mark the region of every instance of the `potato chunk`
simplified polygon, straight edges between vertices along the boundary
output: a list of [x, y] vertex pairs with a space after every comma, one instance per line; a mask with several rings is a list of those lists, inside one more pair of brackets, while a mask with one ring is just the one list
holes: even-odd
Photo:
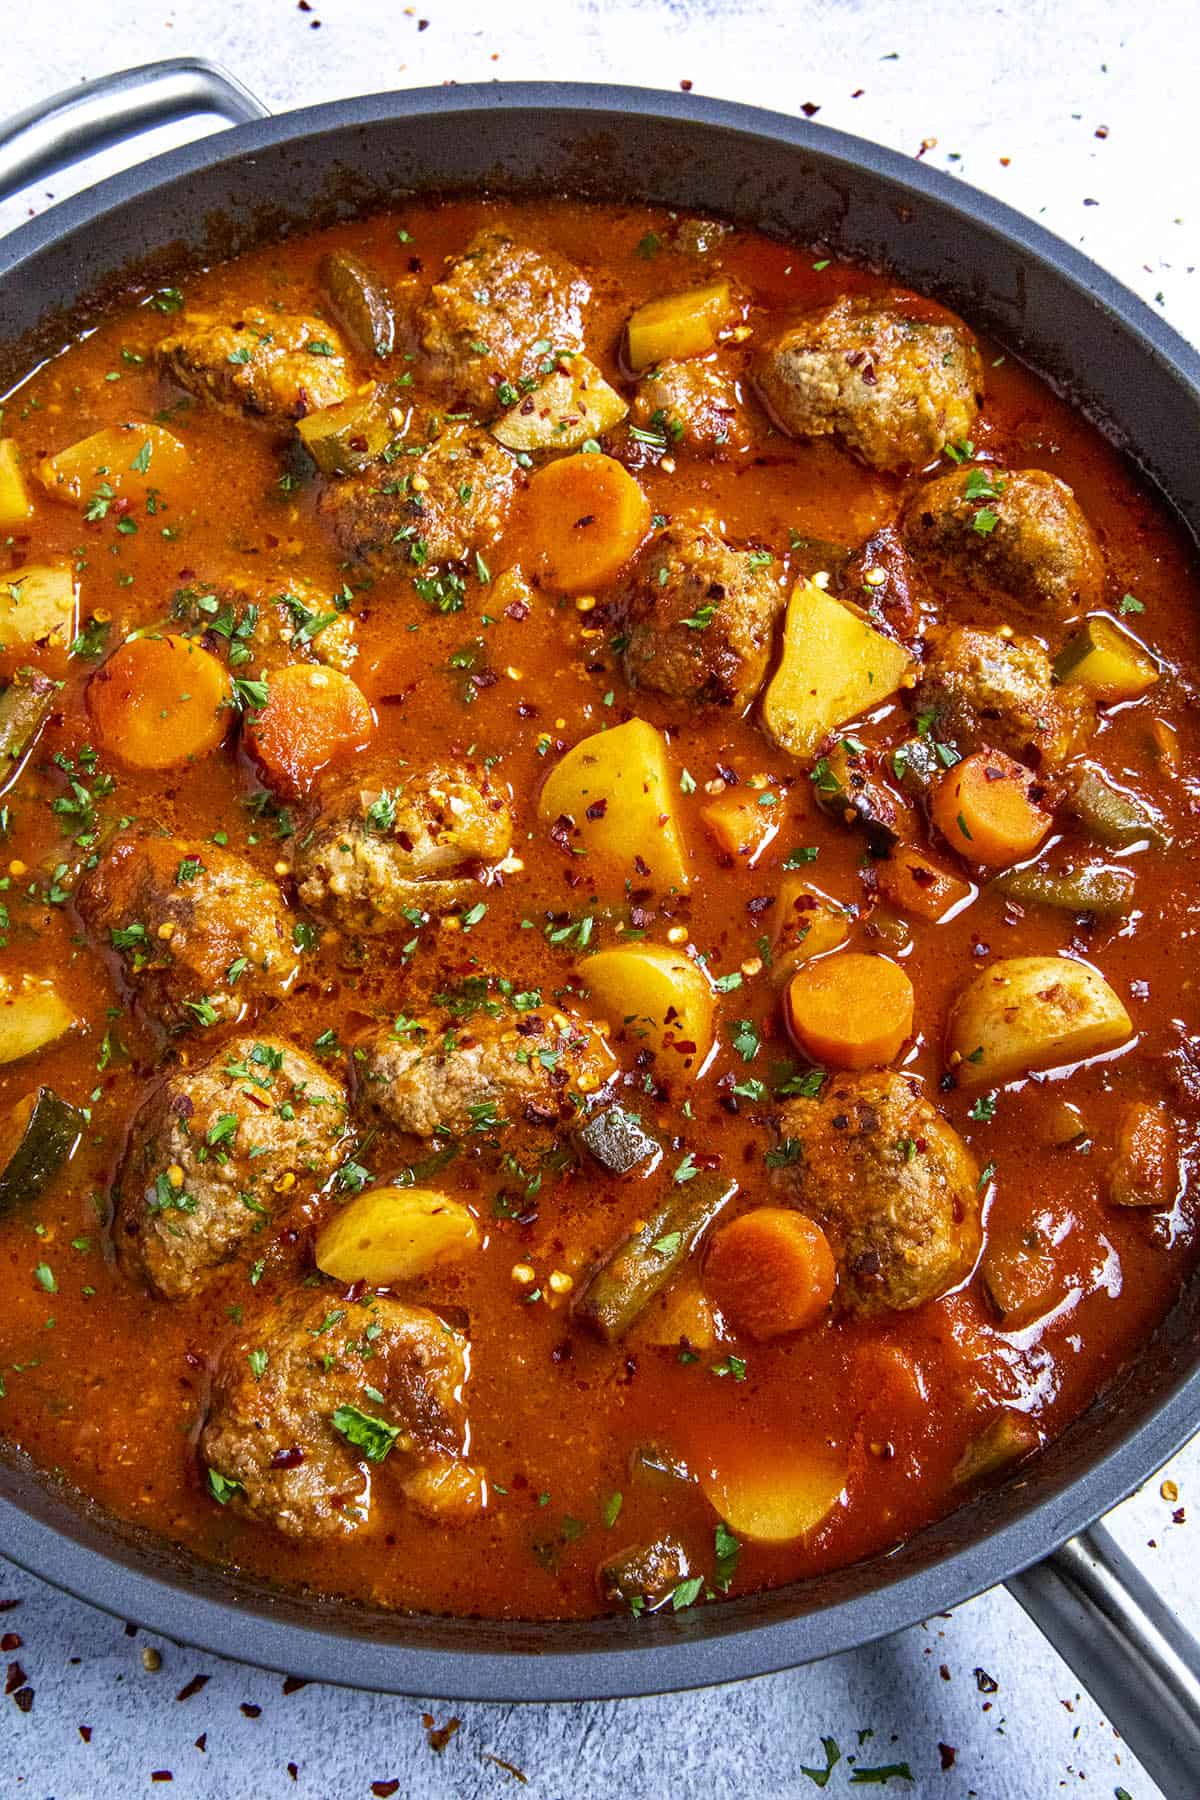
[[763, 721], [769, 736], [789, 754], [808, 761], [815, 757], [824, 737], [863, 711], [886, 700], [901, 684], [913, 661], [905, 648], [877, 631], [859, 611], [837, 600], [810, 581], [794, 589], [786, 614], [782, 658], [763, 699]]
[[796, 1452], [774, 1443], [763, 1443], [733, 1451], [732, 1446], [713, 1459], [715, 1466], [702, 1472], [699, 1481], [708, 1499], [738, 1537], [766, 1543], [784, 1543], [807, 1535], [825, 1519], [842, 1498], [847, 1472], [845, 1457], [822, 1443]]
[[74, 503], [97, 496], [105, 500], [143, 501], [151, 488], [170, 491], [187, 477], [191, 456], [182, 442], [160, 426], [132, 422], [103, 429], [43, 459], [36, 470], [40, 481], [52, 498]]
[[480, 1235], [475, 1219], [465, 1206], [433, 1189], [382, 1187], [364, 1192], [340, 1209], [319, 1234], [315, 1248], [316, 1266], [337, 1281], [381, 1287], [423, 1276], [445, 1263], [458, 1261], [479, 1247]]
[[505, 447], [516, 452], [571, 451], [611, 430], [628, 412], [628, 404], [586, 357], [578, 354], [564, 360], [530, 392], [517, 400], [491, 427], [492, 435]]
[[645, 303], [630, 316], [627, 329], [628, 357], [631, 368], [639, 372], [661, 362], [706, 354], [715, 348], [720, 330], [731, 323], [734, 315], [734, 303], [731, 285], [727, 279], [720, 279], [699, 287], [657, 297]]
[[5, 580], [0, 580], [0, 649], [24, 648], [43, 642], [57, 649], [68, 645], [74, 637], [76, 621], [77, 585], [72, 570], [66, 565], [30, 565], [22, 567]]
[[0, 528], [7, 530], [24, 523], [31, 514], [32, 509], [21, 467], [20, 451], [14, 439], [0, 439]]
[[1089, 965], [1062, 957], [1028, 956], [1000, 959], [980, 972], [958, 995], [950, 1014], [947, 1048], [960, 1088], [974, 1088], [999, 1085], [1035, 1072], [1074, 1063], [1120, 1045], [1134, 1029], [1124, 1005], [1104, 977]]
[[1159, 680], [1159, 669], [1152, 657], [1131, 637], [1103, 615], [1088, 619], [1080, 631], [1064, 645], [1054, 662], [1055, 676], [1062, 685], [1082, 687], [1100, 702], [1113, 703], [1138, 697]]
[[653, 1049], [663, 1069], [694, 1076], [704, 1062], [713, 1043], [713, 992], [703, 970], [679, 950], [649, 943], [637, 943], [599, 951], [580, 965], [580, 974], [590, 990], [593, 1002], [606, 1012], [610, 1029]]
[[75, 1014], [51, 983], [27, 973], [14, 982], [8, 979], [0, 980], [0, 1065], [13, 1062], [40, 1051], [61, 1037], [77, 1023]]
[[662, 735], [644, 720], [636, 719], [579, 741], [551, 770], [538, 802], [539, 821], [586, 852], [586, 860], [580, 859], [590, 880], [621, 890], [627, 878], [660, 891], [688, 886], [687, 852], [676, 812], [677, 784]]

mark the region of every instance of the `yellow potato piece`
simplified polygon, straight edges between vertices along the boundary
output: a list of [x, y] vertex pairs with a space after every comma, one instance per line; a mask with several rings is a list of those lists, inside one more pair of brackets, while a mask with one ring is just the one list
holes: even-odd
[[492, 435], [507, 448], [519, 452], [574, 450], [612, 429], [628, 412], [628, 404], [586, 357], [576, 354], [562, 367], [558, 367], [500, 417], [491, 427]]
[[705, 354], [715, 348], [720, 330], [730, 323], [734, 314], [733, 293], [728, 279], [720, 279], [705, 285], [652, 299], [641, 306], [629, 318], [627, 330], [628, 356], [631, 369], [641, 371], [668, 360], [676, 360]]
[[131, 423], [105, 428], [47, 457], [38, 465], [37, 476], [52, 498], [73, 502], [121, 498], [134, 502], [143, 501], [151, 488], [169, 493], [189, 471], [190, 455], [183, 443], [161, 427], [152, 424]]
[[604, 1013], [611, 1033], [623, 1030], [626, 1038], [655, 1050], [662, 1068], [684, 1075], [695, 1075], [712, 1047], [714, 999], [707, 975], [680, 950], [649, 943], [637, 943], [599, 951], [578, 966], [595, 1008]]
[[849, 936], [850, 913], [803, 876], [788, 873], [781, 882], [772, 915], [774, 930], [772, 944], [771, 978], [777, 982], [786, 981], [800, 964], [838, 948]]
[[77, 617], [77, 586], [72, 569], [63, 565], [25, 565], [6, 579], [0, 579], [0, 650], [47, 642], [57, 647], [69, 644], [74, 639]]
[[[644, 720], [635, 720], [579, 741], [550, 772], [539, 799], [538, 814], [543, 826], [552, 827], [564, 818], [574, 822], [571, 845], [587, 852], [579, 861], [590, 882], [622, 890], [627, 879], [660, 892], [689, 886], [687, 854], [676, 811], [677, 782], [662, 735]], [[649, 873], [643, 873], [634, 860], [638, 857]]]
[[1133, 1024], [1121, 1000], [1101, 974], [1087, 964], [1051, 955], [1000, 959], [977, 974], [959, 994], [951, 1009], [947, 1042], [948, 1055], [960, 1089], [1001, 1085], [1030, 1073], [1074, 1063], [1121, 1045], [1132, 1034]]
[[382, 1187], [364, 1192], [345, 1205], [321, 1230], [315, 1246], [316, 1266], [338, 1281], [383, 1286], [417, 1278], [446, 1263], [460, 1260], [479, 1248], [480, 1234], [476, 1220], [465, 1206], [433, 1189]]
[[826, 736], [862, 712], [883, 702], [897, 690], [913, 663], [906, 649], [873, 628], [859, 611], [837, 600], [811, 581], [797, 585], [787, 607], [781, 661], [765, 692], [762, 710], [766, 733], [782, 748], [802, 760], [813, 760]]
[[25, 975], [15, 982], [0, 980], [0, 1064], [10, 1063], [33, 1054], [59, 1039], [77, 1023], [76, 1015], [51, 984], [31, 975]]
[[797, 1448], [758, 1445], [752, 1451], [747, 1446], [720, 1456], [715, 1467], [701, 1472], [700, 1483], [708, 1499], [736, 1536], [764, 1543], [783, 1543], [805, 1536], [820, 1525], [842, 1498], [847, 1475], [846, 1456], [827, 1446]]
[[1145, 692], [1159, 680], [1159, 668], [1146, 650], [1111, 620], [1097, 615], [1087, 620], [1079, 632], [1064, 645], [1055, 660], [1055, 675], [1063, 685], [1081, 685], [1100, 702], [1113, 703], [1134, 698]]
[[0, 528], [8, 529], [23, 523], [29, 518], [32, 510], [20, 464], [20, 454], [16, 442], [11, 439], [0, 439]]

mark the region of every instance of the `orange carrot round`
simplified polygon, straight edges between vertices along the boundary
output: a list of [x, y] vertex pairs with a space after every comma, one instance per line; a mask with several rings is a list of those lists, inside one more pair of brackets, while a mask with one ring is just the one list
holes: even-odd
[[742, 1215], [714, 1234], [706, 1261], [703, 1280], [705, 1292], [737, 1330], [761, 1341], [807, 1328], [818, 1322], [830, 1304], [836, 1284], [836, 1265], [828, 1240], [817, 1222], [788, 1207], [762, 1206]]
[[914, 999], [912, 984], [903, 969], [883, 956], [848, 952], [802, 966], [792, 978], [785, 993], [785, 1012], [789, 1032], [799, 1048], [814, 1061], [852, 1070], [884, 1066], [896, 1057], [912, 1032]]
[[532, 477], [525, 498], [522, 523], [523, 567], [562, 594], [581, 594], [612, 581], [639, 547], [651, 524], [650, 504], [636, 480], [616, 460], [599, 453], [580, 452], [546, 465]]
[[967, 859], [991, 867], [1002, 867], [1033, 854], [1052, 825], [1051, 815], [1040, 807], [1033, 795], [1036, 780], [1027, 768], [1001, 752], [980, 750], [948, 770], [939, 781], [932, 799], [932, 818], [948, 843]]
[[245, 736], [246, 745], [271, 788], [293, 798], [306, 794], [321, 771], [333, 762], [365, 749], [371, 740], [375, 724], [372, 709], [358, 686], [344, 673], [321, 665], [290, 664], [272, 673], [267, 680], [267, 700], [262, 709], [248, 714]]
[[223, 662], [193, 640], [180, 635], [164, 634], [136, 637], [119, 646], [92, 677], [87, 688], [87, 708], [106, 751], [130, 767], [149, 770], [167, 769], [207, 755], [222, 743], [232, 719], [233, 685]]

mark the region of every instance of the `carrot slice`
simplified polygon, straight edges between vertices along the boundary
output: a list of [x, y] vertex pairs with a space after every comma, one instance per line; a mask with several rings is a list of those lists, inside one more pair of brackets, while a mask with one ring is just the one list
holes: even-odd
[[86, 698], [89, 713], [106, 750], [129, 767], [150, 770], [167, 769], [209, 754], [223, 742], [231, 722], [234, 693], [229, 673], [219, 659], [190, 638], [165, 633], [134, 638], [119, 646], [89, 681]]
[[762, 1206], [740, 1216], [715, 1234], [705, 1262], [704, 1290], [737, 1330], [761, 1341], [807, 1328], [818, 1322], [830, 1304], [836, 1284], [836, 1264], [826, 1236], [817, 1222], [788, 1207]]
[[1036, 780], [1028, 769], [1003, 753], [982, 749], [947, 771], [939, 781], [932, 799], [932, 818], [948, 843], [964, 857], [987, 866], [1002, 867], [1034, 853], [1053, 824], [1051, 815], [1040, 807], [1033, 795]]
[[272, 788], [291, 797], [305, 796], [321, 771], [333, 762], [365, 749], [373, 737], [375, 721], [371, 706], [354, 681], [340, 671], [319, 665], [290, 664], [269, 675], [267, 704], [247, 719], [245, 744]]
[[801, 966], [786, 989], [785, 1010], [788, 1028], [798, 1047], [815, 1061], [853, 1070], [882, 1066], [892, 1061], [912, 1033], [914, 998], [912, 984], [903, 969], [883, 956], [848, 952]]
[[937, 923], [971, 895], [969, 884], [952, 875], [919, 852], [898, 844], [887, 859], [875, 865], [877, 887], [886, 899], [902, 910]]
[[650, 527], [650, 504], [637, 482], [617, 461], [603, 454], [583, 452], [552, 462], [533, 475], [525, 497], [521, 533], [524, 550], [521, 564], [550, 587], [563, 594], [581, 594], [612, 581], [637, 550]]

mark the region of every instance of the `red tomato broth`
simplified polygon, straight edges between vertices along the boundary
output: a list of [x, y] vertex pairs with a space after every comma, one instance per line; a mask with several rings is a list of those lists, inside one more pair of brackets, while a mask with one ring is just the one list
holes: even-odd
[[[802, 1578], [900, 1542], [958, 1502], [953, 1470], [991, 1404], [1017, 1404], [1053, 1436], [1130, 1360], [1167, 1309], [1196, 1260], [1190, 1195], [1168, 1217], [1111, 1208], [1099, 1191], [1116, 1102], [1152, 1085], [1146, 1070], [1177, 1043], [1174, 1019], [1195, 1020], [1188, 955], [1198, 916], [1191, 795], [1156, 760], [1146, 726], [1159, 713], [1177, 730], [1182, 768], [1200, 767], [1200, 730], [1185, 678], [1104, 717], [1087, 755], [1155, 803], [1175, 839], [1139, 884], [1137, 919], [1079, 928], [1068, 914], [1012, 910], [990, 893], [941, 926], [914, 919], [902, 962], [917, 991], [917, 1040], [905, 1059], [996, 1179], [989, 1219], [1015, 1227], [1045, 1206], [1070, 1223], [1055, 1259], [1068, 1299], [1034, 1327], [1003, 1333], [977, 1283], [909, 1313], [830, 1321], [796, 1337], [741, 1348], [745, 1378], [717, 1373], [726, 1345], [687, 1361], [632, 1334], [614, 1349], [571, 1329], [568, 1302], [528, 1299], [509, 1272], [518, 1261], [583, 1276], [670, 1180], [687, 1144], [714, 1150], [751, 1197], [776, 1198], [763, 1158], [771, 1103], [722, 1108], [716, 1079], [745, 1067], [729, 1046], [731, 1020], [753, 1018], [766, 1039], [754, 1072], [791, 1052], [766, 972], [719, 999], [723, 1046], [709, 1074], [689, 1090], [692, 1120], [631, 1090], [621, 1098], [680, 1141], [651, 1183], [614, 1180], [593, 1164], [542, 1187], [533, 1224], [492, 1217], [496, 1174], [464, 1156], [434, 1179], [477, 1210], [486, 1240], [477, 1258], [426, 1278], [413, 1298], [469, 1312], [471, 1453], [492, 1483], [485, 1514], [451, 1532], [414, 1512], [378, 1470], [370, 1530], [299, 1547], [215, 1505], [203, 1488], [193, 1449], [212, 1364], [239, 1305], [249, 1317], [310, 1270], [313, 1231], [329, 1200], [302, 1203], [282, 1241], [267, 1231], [250, 1248], [267, 1266], [253, 1289], [239, 1258], [198, 1299], [157, 1301], [117, 1270], [104, 1238], [107, 1198], [130, 1116], [159, 1057], [111, 965], [86, 949], [69, 905], [14, 903], [0, 972], [53, 971], [88, 1028], [0, 1075], [0, 1107], [42, 1081], [92, 1111], [88, 1132], [68, 1171], [33, 1210], [0, 1217], [0, 1429], [41, 1464], [116, 1512], [213, 1558], [285, 1583], [395, 1606], [500, 1616], [573, 1617], [597, 1611], [593, 1569], [604, 1553], [670, 1531], [708, 1571], [716, 1513], [697, 1485], [630, 1475], [629, 1457], [653, 1444], [700, 1472], [748, 1441], [835, 1448], [848, 1467], [844, 1498], [812, 1534], [784, 1545], [743, 1543], [733, 1592]], [[377, 941], [365, 965], [323, 948], [269, 1015], [269, 1029], [305, 1047], [332, 1024], [347, 1039], [358, 1019], [415, 1005], [465, 972], [467, 951], [523, 987], [565, 983], [573, 961], [520, 921], [584, 910], [591, 890], [535, 825], [534, 798], [558, 747], [634, 714], [671, 727], [680, 713], [648, 692], [630, 695], [588, 613], [542, 592], [527, 619], [499, 616], [486, 630], [488, 665], [501, 676], [462, 710], [450, 655], [477, 632], [486, 586], [462, 613], [439, 618], [401, 578], [380, 578], [352, 603], [362, 652], [353, 670], [379, 721], [370, 759], [449, 752], [495, 753], [517, 799], [522, 875], [486, 889], [487, 915], [464, 938], [429, 925], [409, 966], [391, 940]], [[165, 621], [175, 588], [218, 579], [231, 566], [335, 593], [347, 578], [304, 489], [281, 493], [278, 439], [194, 404], [163, 420], [191, 450], [191, 479], [128, 536], [37, 494], [33, 521], [13, 536], [9, 564], [65, 556], [80, 566], [81, 615], [111, 614], [110, 649], [132, 628]], [[807, 770], [773, 747], [752, 720], [710, 713], [673, 734], [672, 757], [698, 784], [680, 804], [694, 867], [689, 936], [715, 973], [736, 970], [771, 927], [746, 906], [778, 885], [780, 862], [795, 845], [817, 846], [813, 881], [846, 904], [863, 900], [862, 840], [814, 806]], [[1112, 578], [1145, 606], [1129, 623], [1170, 669], [1200, 667], [1196, 564], [1176, 529], [1097, 431], [1014, 359], [987, 347], [987, 403], [975, 442], [1014, 466], [1046, 466], [1069, 482], [1102, 538]], [[987, 956], [1081, 953], [1131, 1000], [1136, 1046], [1069, 1077], [1034, 1077], [1001, 1094], [991, 1122], [971, 1120], [972, 1095], [940, 1091], [942, 1030], [952, 996]], [[636, 468], [655, 513], [709, 507], [734, 541], [782, 550], [790, 531], [855, 544], [894, 515], [903, 483], [866, 470], [828, 442], [806, 445], [775, 436], [768, 459]], [[4, 406], [4, 428], [33, 460], [107, 424], [156, 416], [177, 398], [150, 363], [173, 319], [144, 304], [113, 317], [29, 379]], [[189, 307], [265, 292], [299, 308], [319, 305], [316, 266], [327, 249], [349, 247], [380, 270], [404, 307], [498, 208], [456, 200], [339, 226], [186, 279]], [[669, 249], [638, 255], [648, 232], [668, 241], [669, 220], [648, 208], [585, 208], [557, 201], [501, 209], [587, 269], [595, 290], [587, 353], [618, 381], [620, 326], [639, 301], [696, 279], [696, 261]], [[265, 875], [290, 852], [276, 820], [246, 811], [259, 778], [244, 756], [225, 750], [189, 767], [147, 776], [115, 767], [117, 811], [196, 840], [219, 831]], [[73, 659], [52, 724], [5, 799], [13, 814], [5, 847], [39, 878], [61, 855], [61, 822], [46, 802], [64, 788], [48, 759], [95, 741], [83, 698], [92, 663]], [[740, 232], [721, 245], [720, 265], [749, 299], [748, 320], [894, 284], [813, 253]], [[698, 817], [717, 764], [769, 775], [785, 797], [785, 824], [756, 869], [726, 866]], [[926, 1412], [901, 1408], [885, 1454], [869, 1355], [879, 1344], [903, 1352], [920, 1373]], [[1090, 1125], [1091, 1152], [1045, 1144], [1050, 1108], [1067, 1093]], [[888, 705], [857, 737], [887, 742], [899, 710]], [[406, 1160], [391, 1144], [371, 1174], [384, 1181]], [[892, 953], [858, 922], [850, 946]], [[604, 1504], [620, 1492], [619, 1522], [606, 1529]], [[33, 1277], [39, 1263], [54, 1271], [53, 1295]], [[125, 1052], [104, 1056], [105, 1031], [119, 1035]]]

